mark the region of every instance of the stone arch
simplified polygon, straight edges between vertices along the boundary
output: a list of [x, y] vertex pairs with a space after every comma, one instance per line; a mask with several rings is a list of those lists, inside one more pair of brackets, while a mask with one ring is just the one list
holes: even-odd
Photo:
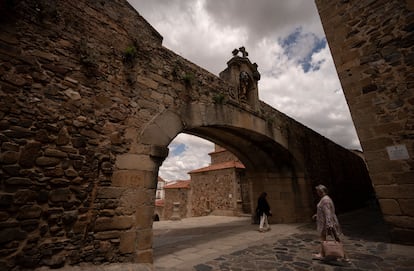
[[[255, 199], [264, 189], [271, 194], [270, 201], [277, 215], [273, 218], [274, 222], [291, 222], [306, 221], [311, 216], [312, 208], [310, 184], [306, 182], [303, 162], [295, 158], [288, 146], [288, 134], [276, 125], [270, 126], [264, 118], [258, 115], [230, 104], [219, 105], [213, 104], [194, 103], [186, 106], [178, 111], [166, 110], [155, 117], [142, 131], [138, 139], [142, 150], [147, 150], [147, 159], [153, 162], [153, 173], [146, 175], [155, 181], [160, 166], [168, 154], [168, 144], [180, 133], [188, 133], [209, 140], [222, 146], [230, 151], [238, 157], [246, 167], [246, 181], [245, 185], [249, 190], [248, 204], [252, 212], [255, 207]], [[143, 163], [141, 170], [149, 170]]]

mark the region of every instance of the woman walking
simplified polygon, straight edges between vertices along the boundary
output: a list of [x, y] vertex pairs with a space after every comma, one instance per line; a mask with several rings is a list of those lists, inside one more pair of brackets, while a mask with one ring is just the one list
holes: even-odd
[[258, 199], [257, 209], [257, 213], [260, 217], [259, 231], [262, 232], [264, 232], [270, 230], [270, 227], [268, 221], [268, 216], [269, 216], [273, 215], [271, 213], [270, 207], [267, 201], [266, 196], [267, 198], [267, 193], [265, 192], [263, 192]]
[[[315, 187], [315, 188], [320, 200], [317, 206], [317, 213], [312, 217], [317, 223], [317, 230], [320, 234], [321, 244], [320, 252], [318, 254], [314, 254], [313, 257], [315, 259], [323, 259], [325, 255], [322, 247], [322, 243], [327, 240], [327, 235], [331, 235], [338, 242], [340, 242], [340, 237], [342, 234], [341, 228], [335, 213], [335, 209], [334, 204], [332, 200], [328, 195], [328, 189], [323, 185], [319, 185]], [[343, 259], [347, 261], [346, 257]]]

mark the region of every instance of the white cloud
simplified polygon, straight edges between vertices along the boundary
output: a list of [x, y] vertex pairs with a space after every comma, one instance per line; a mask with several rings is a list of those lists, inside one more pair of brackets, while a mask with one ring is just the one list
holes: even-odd
[[176, 145], [185, 144], [185, 151], [180, 154], [175, 156], [170, 153], [170, 154], [163, 163], [158, 174], [167, 181], [181, 180], [185, 180], [189, 179], [189, 175], [187, 173], [192, 170], [207, 166], [210, 164], [210, 156], [207, 154], [214, 151], [214, 144], [209, 141], [201, 139], [197, 137], [191, 135], [185, 134], [179, 134], [173, 141], [170, 145], [170, 151], [171, 149], [171, 145], [175, 144]]
[[[318, 46], [325, 37], [314, 2], [309, 0], [276, 1], [272, 0], [226, 0], [218, 1], [196, 0], [191, 1], [177, 0], [166, 1], [162, 0], [128, 0], [137, 10], [164, 38], [163, 45], [203, 68], [217, 75], [226, 68], [226, 63], [231, 57], [231, 50], [244, 45], [249, 53], [249, 59], [258, 64], [258, 69], [262, 76], [259, 82], [259, 98], [270, 105], [344, 147], [360, 149], [358, 140], [328, 46], [322, 49]], [[208, 165], [211, 160], [207, 153], [213, 151], [212, 143], [206, 143], [198, 138], [180, 135], [171, 144], [179, 142], [186, 144], [186, 150], [178, 157], [168, 157], [160, 170], [160, 175], [168, 180], [188, 178], [188, 171]], [[286, 54], [288, 48], [280, 43], [296, 32], [298, 36], [295, 44], [290, 44], [290, 55]], [[310, 67], [309, 71], [305, 73], [301, 64], [305, 58]]]

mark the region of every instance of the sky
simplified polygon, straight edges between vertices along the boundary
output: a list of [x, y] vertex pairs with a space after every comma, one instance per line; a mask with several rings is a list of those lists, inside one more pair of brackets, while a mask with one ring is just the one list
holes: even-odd
[[[225, 69], [227, 61], [232, 57], [232, 50], [244, 46], [248, 52], [250, 61], [257, 63], [261, 78], [258, 84], [259, 92], [259, 99], [336, 143], [346, 148], [362, 150], [360, 145], [324, 33], [316, 7], [313, 0], [168, 0], [127, 0], [163, 37], [163, 46], [201, 67], [216, 75]], [[159, 176], [168, 181], [189, 179], [188, 172], [209, 165], [211, 161], [208, 153], [214, 151], [214, 144], [200, 138], [180, 133], [169, 145], [169, 155], [160, 168]]]

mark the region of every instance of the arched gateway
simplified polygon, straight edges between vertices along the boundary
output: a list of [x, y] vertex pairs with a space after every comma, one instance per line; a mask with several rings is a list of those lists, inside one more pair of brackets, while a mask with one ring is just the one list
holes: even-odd
[[95, 270], [93, 265], [101, 265], [100, 270], [114, 270], [112, 264], [131, 270], [152, 269], [152, 226], [158, 170], [168, 153], [168, 144], [180, 133], [188, 133], [213, 141], [235, 154], [246, 167], [246, 176], [242, 185], [248, 192], [244, 204], [252, 210], [257, 196], [262, 191], [268, 192], [274, 214], [273, 223], [308, 221], [312, 215], [315, 202], [312, 187], [320, 181], [330, 186], [339, 211], [344, 211], [360, 206], [371, 191], [371, 185], [362, 159], [267, 105], [259, 100], [257, 82], [261, 78], [256, 65], [250, 62], [244, 47], [234, 50], [226, 70], [218, 78], [161, 46], [162, 37], [125, 1], [41, 1], [41, 6], [29, 0], [22, 0], [0, 5], [0, 57], [1, 61], [0, 94], [1, 187], [0, 194], [0, 270], [32, 269], [43, 266], [57, 268], [83, 265], [82, 270]]

